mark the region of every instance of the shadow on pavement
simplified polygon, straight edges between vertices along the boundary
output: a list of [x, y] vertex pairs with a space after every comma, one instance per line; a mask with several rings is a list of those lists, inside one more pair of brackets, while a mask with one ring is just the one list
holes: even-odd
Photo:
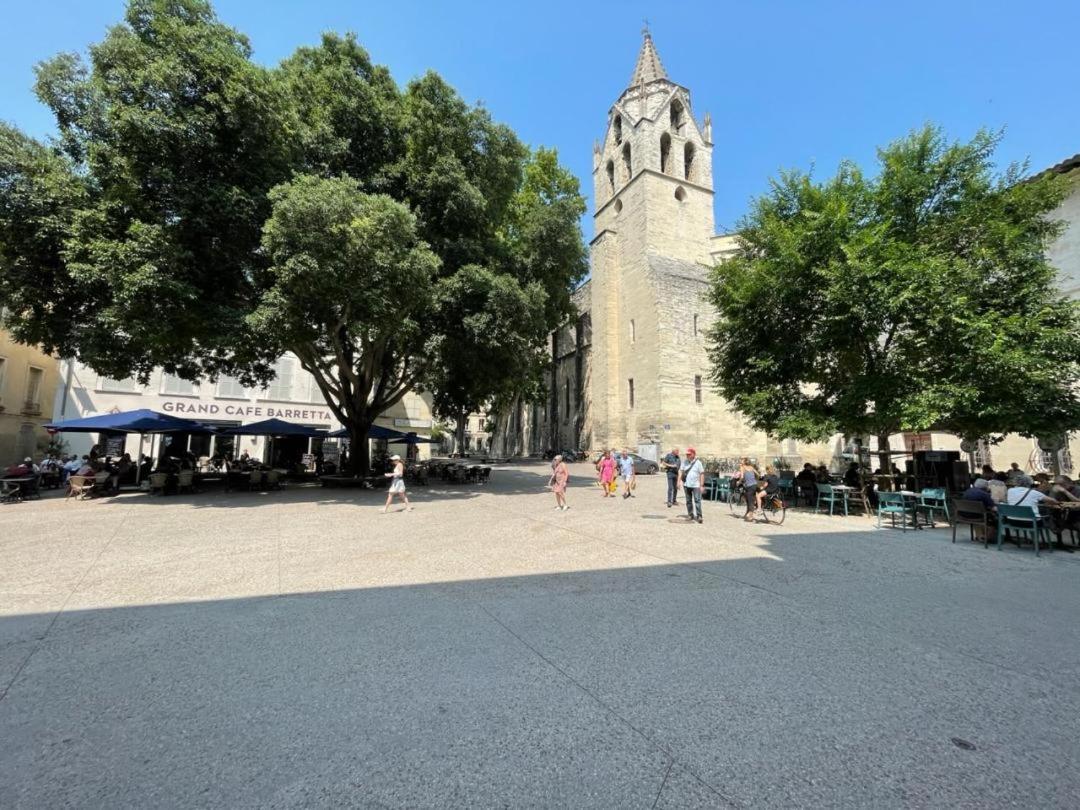
[[[1076, 725], [1080, 652], [1074, 570], [972, 547], [921, 557], [891, 533], [852, 532], [765, 536], [755, 555], [656, 564], [656, 550], [632, 565], [589, 570], [105, 608], [77, 588], [63, 607], [0, 617], [0, 805], [4, 807], [109, 806], [583, 807], [1009, 805], [1065, 807], [1080, 793]], [[356, 564], [401, 577], [358, 544]], [[207, 566], [228, 565], [228, 557], [207, 557]]]

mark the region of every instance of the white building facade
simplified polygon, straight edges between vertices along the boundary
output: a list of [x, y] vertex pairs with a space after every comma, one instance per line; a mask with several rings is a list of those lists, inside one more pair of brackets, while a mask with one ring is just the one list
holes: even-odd
[[[75, 361], [63, 361], [53, 414], [56, 421], [143, 408], [191, 419], [216, 427], [233, 427], [275, 418], [325, 431], [335, 431], [342, 427], [312, 377], [292, 354], [284, 354], [275, 365], [276, 377], [264, 388], [247, 388], [234, 378], [223, 376], [214, 382], [193, 383], [156, 369], [145, 387], [132, 378], [121, 380], [110, 379]], [[223, 455], [232, 459], [246, 451], [251, 457], [271, 463], [271, 444], [265, 437], [243, 436], [234, 438], [202, 434], [176, 437], [184, 445], [178, 449], [192, 452], [197, 456]], [[427, 433], [433, 425], [429, 397], [411, 392], [402, 401], [376, 419], [375, 424], [403, 432]], [[139, 436], [128, 436], [124, 450], [136, 458], [141, 452], [156, 457], [163, 442], [170, 442], [169, 437], [147, 438], [140, 448]], [[96, 434], [67, 433], [64, 437], [71, 452], [85, 453], [92, 447]], [[301, 448], [295, 440], [280, 446], [302, 455], [315, 452], [316, 444], [305, 439]], [[427, 455], [427, 445], [417, 446], [421, 457]], [[404, 444], [397, 448], [404, 456]]]

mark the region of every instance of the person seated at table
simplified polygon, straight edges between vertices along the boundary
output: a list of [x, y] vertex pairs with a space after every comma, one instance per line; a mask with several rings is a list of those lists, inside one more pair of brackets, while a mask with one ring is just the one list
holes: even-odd
[[816, 483], [823, 483], [828, 484], [830, 481], [830, 477], [828, 469], [825, 465], [820, 465], [816, 468], [815, 475]]
[[82, 476], [94, 476], [97, 472], [95, 465], [92, 461], [90, 456], [83, 456], [81, 465], [76, 472], [77, 475]]
[[1020, 468], [1018, 463], [1014, 462], [1010, 464], [1010, 468], [1007, 472], [1007, 482], [1009, 486], [1017, 486], [1019, 479], [1025, 475]]
[[1037, 488], [1032, 477], [1025, 474], [1018, 479], [1018, 485], [1008, 489], [1007, 500], [1008, 505], [1020, 505], [1029, 506], [1037, 517], [1039, 515], [1039, 504], [1056, 505], [1058, 501], [1050, 497], [1044, 492]]
[[861, 484], [860, 466], [858, 462], [852, 461], [845, 472], [843, 478], [844, 485], [854, 488], [859, 488]]
[[26, 458], [22, 463], [11, 465], [5, 469], [5, 477], [26, 477], [34, 474], [32, 462], [30, 458]]
[[993, 468], [990, 464], [983, 464], [981, 471], [981, 477], [988, 482], [992, 480], [997, 476]]
[[816, 476], [814, 468], [810, 462], [804, 464], [803, 469], [797, 474], [795, 479], [797, 486], [805, 490], [813, 491], [816, 483]]
[[1007, 482], [1007, 474], [1003, 471], [996, 473], [993, 479], [988, 479], [988, 490], [995, 504], [1006, 501], [1008, 489]]
[[996, 505], [990, 493], [990, 485], [988, 480], [981, 478], [977, 478], [967, 490], [962, 495], [960, 499], [979, 502], [984, 504], [988, 513], [996, 514]]

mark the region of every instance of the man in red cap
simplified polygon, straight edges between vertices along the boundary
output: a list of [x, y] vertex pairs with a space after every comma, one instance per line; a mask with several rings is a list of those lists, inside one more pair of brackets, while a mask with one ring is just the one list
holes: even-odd
[[697, 457], [695, 448], [687, 447], [686, 456], [681, 465], [679, 473], [679, 485], [684, 489], [687, 511], [689, 520], [703, 523], [701, 502], [704, 483], [704, 471], [702, 463]]

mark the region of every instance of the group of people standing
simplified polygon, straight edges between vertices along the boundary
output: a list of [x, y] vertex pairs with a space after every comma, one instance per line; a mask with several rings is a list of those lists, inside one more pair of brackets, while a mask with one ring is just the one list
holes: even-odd
[[684, 495], [688, 520], [703, 523], [702, 506], [702, 496], [704, 488], [704, 466], [697, 456], [695, 448], [688, 447], [685, 459], [681, 458], [679, 448], [673, 448], [661, 461], [667, 475], [667, 508], [676, 506], [678, 493], [681, 489]]

